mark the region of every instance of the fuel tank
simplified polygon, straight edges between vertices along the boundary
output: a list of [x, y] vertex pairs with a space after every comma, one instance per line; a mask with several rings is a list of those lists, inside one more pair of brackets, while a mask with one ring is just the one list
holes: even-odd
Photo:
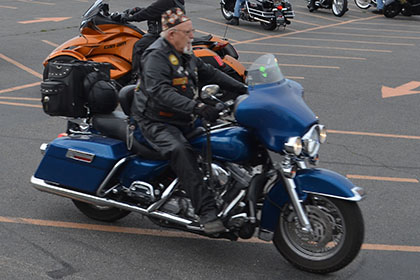
[[[255, 154], [257, 145], [254, 138], [248, 129], [236, 126], [232, 127], [223, 128], [211, 131], [211, 146], [213, 157], [220, 160], [232, 162], [240, 162], [248, 160]], [[201, 135], [190, 142], [196, 149], [201, 150], [204, 155], [207, 144], [206, 135]]]

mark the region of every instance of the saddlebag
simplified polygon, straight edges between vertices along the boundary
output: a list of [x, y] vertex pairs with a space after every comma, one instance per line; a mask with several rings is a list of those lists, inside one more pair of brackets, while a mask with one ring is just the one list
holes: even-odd
[[[42, 103], [44, 112], [51, 116], [78, 117], [87, 117], [90, 111], [89, 107], [96, 109], [106, 107], [107, 112], [101, 113], [107, 113], [117, 107], [116, 90], [110, 82], [110, 73], [111, 65], [108, 63], [100, 63], [89, 61], [75, 61], [70, 63], [58, 62], [52, 62], [47, 64], [48, 69], [48, 78], [41, 83], [41, 87]], [[112, 104], [106, 104], [106, 106], [96, 106], [91, 100], [99, 100], [96, 96], [99, 81], [101, 83], [98, 88], [102, 89], [106, 86], [108, 99]], [[96, 98], [89, 98], [90, 92], [94, 92]]]
[[82, 192], [94, 194], [105, 178], [117, 162], [121, 159], [129, 155], [124, 142], [114, 139], [95, 135], [85, 136], [60, 137], [49, 143], [44, 156], [34, 176], [37, 178]]

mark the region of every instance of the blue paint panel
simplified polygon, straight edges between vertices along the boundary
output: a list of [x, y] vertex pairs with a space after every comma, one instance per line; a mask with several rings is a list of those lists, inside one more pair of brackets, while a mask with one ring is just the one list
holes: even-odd
[[[211, 136], [211, 146], [213, 157], [217, 159], [222, 160], [233, 162], [239, 162], [244, 161], [248, 159], [253, 155], [255, 151], [256, 143], [250, 132], [246, 129], [241, 127], [230, 127], [228, 128], [212, 131]], [[205, 134], [196, 138], [191, 141], [191, 143], [196, 149], [201, 151], [205, 151], [206, 146], [207, 142]]]
[[[129, 155], [124, 142], [109, 138], [94, 135], [92, 136], [66, 137], [54, 139], [49, 145], [45, 155], [42, 160], [35, 174], [35, 177], [44, 180], [57, 183], [78, 190], [90, 193], [95, 193], [97, 189], [112, 168], [118, 160]], [[87, 153], [91, 153], [95, 155], [91, 163], [88, 163], [65, 157], [68, 149], [71, 149]]]
[[154, 161], [144, 160], [140, 158], [135, 158], [127, 163], [126, 166], [122, 172], [120, 178], [122, 185], [129, 187], [133, 181], [148, 181], [152, 179], [163, 171], [167, 167], [168, 163], [167, 161]]
[[355, 186], [350, 180], [343, 176], [335, 172], [325, 169], [316, 168], [314, 169], [306, 169], [298, 171], [295, 179], [295, 183], [303, 190], [307, 191], [320, 193], [342, 197], [347, 198], [353, 197], [354, 193], [350, 190]]
[[305, 103], [302, 97], [303, 93], [303, 89], [301, 85], [288, 79], [285, 79], [278, 83], [261, 85], [250, 89], [250, 95], [240, 103], [235, 113], [236, 118], [239, 123], [244, 126], [255, 130], [261, 142], [269, 149], [276, 152], [281, 152], [286, 141], [289, 137], [298, 136], [303, 136], [309, 127], [317, 122], [316, 116]]

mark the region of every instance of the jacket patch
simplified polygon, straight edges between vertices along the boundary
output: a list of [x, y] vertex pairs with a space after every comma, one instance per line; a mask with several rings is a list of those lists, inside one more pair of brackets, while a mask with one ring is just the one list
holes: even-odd
[[169, 59], [172, 65], [176, 65], [175, 66], [179, 64], [179, 60], [178, 59], [175, 55], [171, 54], [169, 55]]
[[172, 79], [172, 84], [173, 86], [184, 85], [188, 84], [188, 78], [186, 77], [182, 77], [180, 78], [176, 78]]

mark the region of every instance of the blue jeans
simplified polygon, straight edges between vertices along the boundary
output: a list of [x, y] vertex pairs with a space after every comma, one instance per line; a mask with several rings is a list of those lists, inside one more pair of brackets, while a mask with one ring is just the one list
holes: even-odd
[[[247, 0], [236, 0], [235, 6], [234, 9], [234, 17], [235, 17], [239, 18], [240, 16], [240, 10], [242, 5], [243, 7], [243, 3]], [[379, 1], [381, 0], [377, 0]]]
[[[384, 7], [384, 1], [382, 0], [377, 0], [377, 10], [382, 10]], [[236, 10], [236, 7], [235, 8]]]

